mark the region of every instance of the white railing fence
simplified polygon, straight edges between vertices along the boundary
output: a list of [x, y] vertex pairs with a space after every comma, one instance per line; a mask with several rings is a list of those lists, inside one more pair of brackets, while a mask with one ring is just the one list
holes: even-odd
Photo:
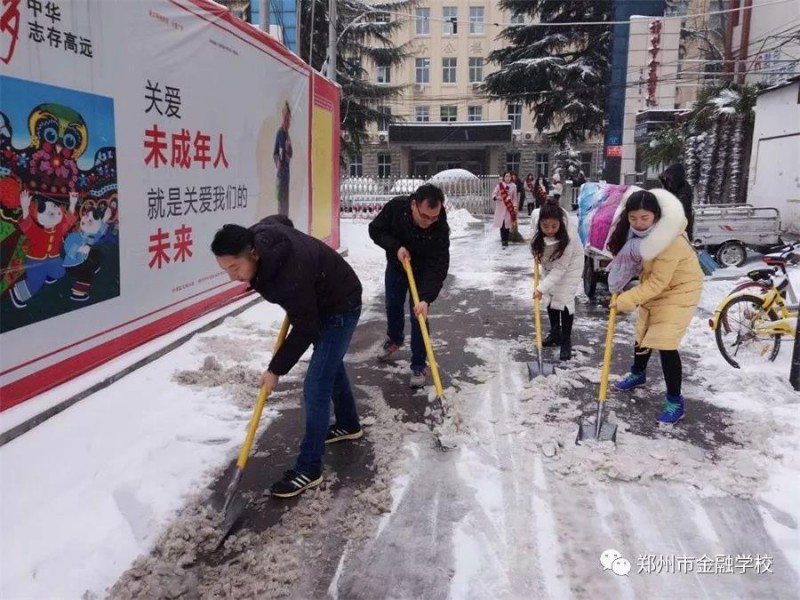
[[[341, 181], [341, 214], [356, 218], [373, 218], [381, 209], [386, 202], [397, 196], [410, 194], [427, 181], [411, 177], [374, 178], [369, 177], [344, 177]], [[470, 178], [461, 177], [447, 178], [437, 178], [433, 183], [442, 189], [446, 197], [445, 206], [447, 210], [466, 209], [473, 215], [483, 215], [492, 214], [494, 210], [492, 194], [498, 179], [494, 175]]]

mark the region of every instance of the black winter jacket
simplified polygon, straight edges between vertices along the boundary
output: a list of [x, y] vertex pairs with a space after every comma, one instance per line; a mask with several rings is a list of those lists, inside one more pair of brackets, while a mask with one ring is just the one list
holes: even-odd
[[272, 359], [268, 369], [277, 375], [284, 375], [295, 365], [309, 346], [317, 340], [321, 327], [321, 321], [328, 317], [353, 310], [361, 306], [362, 285], [351, 266], [334, 250], [321, 241], [293, 228], [290, 219], [274, 214], [251, 226], [255, 236], [255, 246], [259, 259], [258, 271], [249, 285], [269, 302], [280, 305], [286, 312], [291, 325], [291, 330], [284, 343]]
[[682, 203], [688, 223], [686, 231], [689, 241], [693, 240], [693, 233], [694, 217], [692, 203], [693, 205], [693, 190], [687, 181], [684, 167], [680, 163], [676, 163], [666, 169], [660, 178], [662, 184], [666, 190], [674, 194]]
[[397, 251], [404, 246], [411, 254], [411, 263], [418, 288], [420, 300], [430, 304], [438, 297], [449, 269], [449, 228], [443, 206], [438, 220], [427, 229], [422, 229], [414, 223], [411, 211], [411, 200], [409, 196], [398, 196], [389, 201], [369, 225], [369, 235], [374, 242], [386, 251], [387, 260], [396, 267], [402, 269], [397, 257]]

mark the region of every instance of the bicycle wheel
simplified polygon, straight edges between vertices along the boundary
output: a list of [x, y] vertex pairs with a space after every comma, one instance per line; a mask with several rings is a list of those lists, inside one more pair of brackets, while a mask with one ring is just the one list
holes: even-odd
[[723, 307], [715, 334], [717, 345], [724, 359], [735, 368], [740, 368], [741, 364], [756, 364], [774, 361], [780, 350], [781, 338], [779, 334], [771, 335], [759, 334], [759, 329], [763, 328], [768, 321], [780, 320], [774, 310], [765, 311], [762, 307], [763, 298], [753, 295], [742, 295], [734, 298]]

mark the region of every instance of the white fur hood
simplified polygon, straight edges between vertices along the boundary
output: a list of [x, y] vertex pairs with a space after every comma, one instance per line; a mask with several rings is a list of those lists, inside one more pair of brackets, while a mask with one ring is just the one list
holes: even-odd
[[643, 260], [652, 260], [664, 251], [676, 238], [684, 233], [688, 224], [682, 203], [676, 196], [664, 189], [657, 188], [648, 190], [655, 195], [661, 210], [661, 216], [651, 232], [641, 243], [640, 250]]

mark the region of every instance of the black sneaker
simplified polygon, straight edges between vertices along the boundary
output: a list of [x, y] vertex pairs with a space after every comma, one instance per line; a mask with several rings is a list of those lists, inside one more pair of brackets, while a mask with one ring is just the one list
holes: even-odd
[[321, 483], [323, 479], [321, 472], [314, 476], [310, 476], [291, 470], [287, 470], [284, 474], [282, 479], [272, 485], [270, 489], [271, 496], [282, 498], [288, 498], [293, 497], [301, 493], [307, 489], [315, 487]]
[[355, 440], [361, 438], [363, 435], [363, 431], [360, 427], [356, 430], [348, 430], [331, 425], [328, 431], [325, 442], [327, 444], [348, 440]]
[[572, 357], [572, 351], [571, 338], [567, 336], [564, 336], [561, 341], [560, 352], [559, 356], [561, 361], [569, 361]]
[[542, 342], [542, 347], [552, 347], [561, 345], [562, 341], [562, 338], [560, 330], [552, 329], [545, 337]]

